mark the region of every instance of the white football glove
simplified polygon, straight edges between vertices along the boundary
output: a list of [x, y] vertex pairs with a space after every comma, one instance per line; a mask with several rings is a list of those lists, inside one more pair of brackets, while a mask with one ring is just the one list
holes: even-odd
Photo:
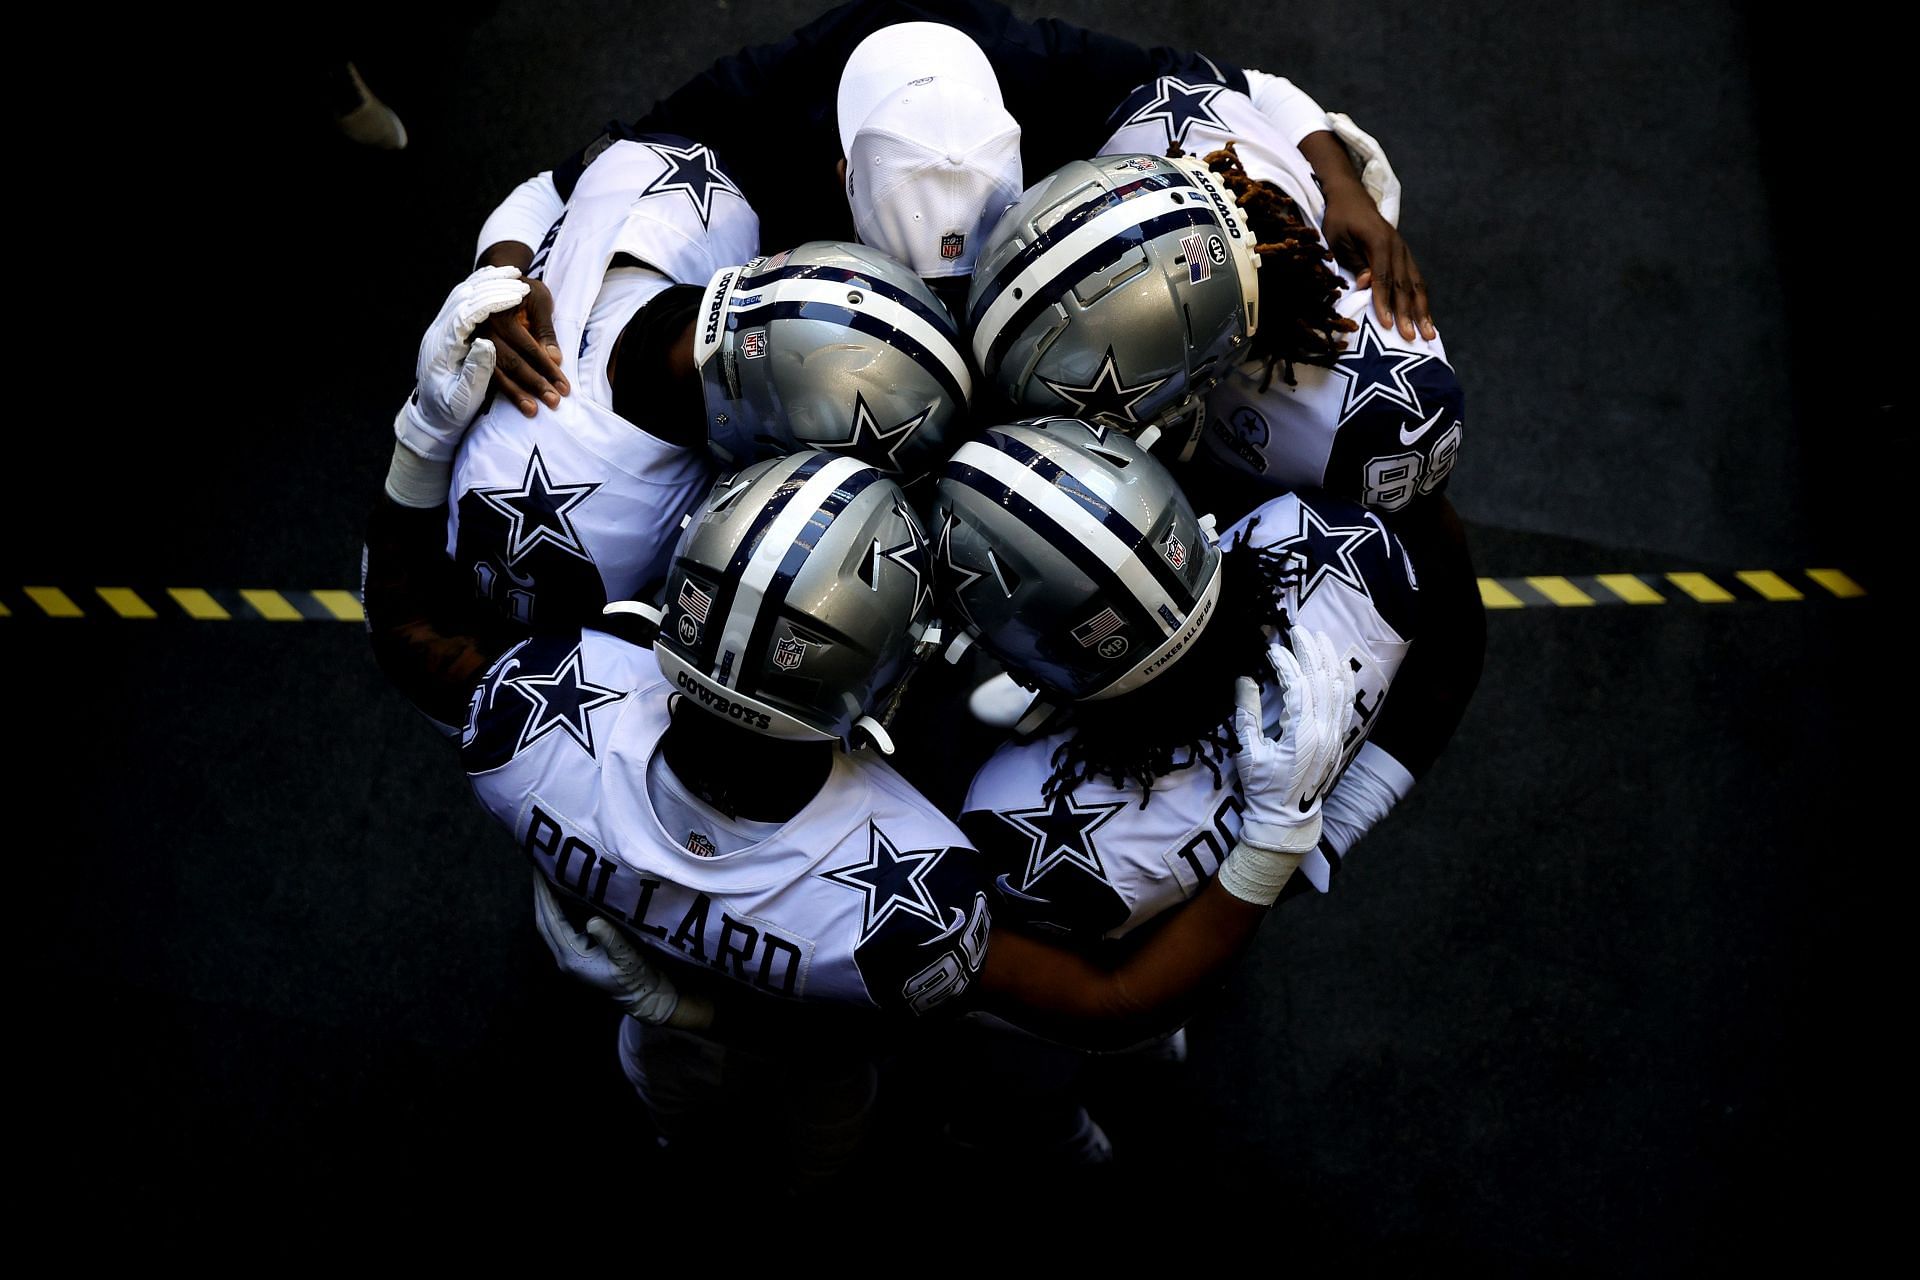
[[651, 963], [613, 924], [598, 915], [590, 918], [582, 934], [567, 917], [544, 876], [534, 872], [536, 926], [561, 971], [612, 997], [630, 1017], [649, 1025], [697, 1028], [710, 1022], [710, 1012], [703, 1001], [683, 1001], [675, 984]]
[[1402, 192], [1400, 182], [1378, 141], [1372, 136], [1359, 128], [1351, 118], [1343, 113], [1329, 112], [1327, 118], [1332, 130], [1346, 149], [1363, 186], [1372, 198], [1383, 218], [1397, 228], [1400, 215]]
[[1234, 728], [1241, 745], [1233, 758], [1245, 804], [1239, 843], [1223, 863], [1218, 876], [1226, 890], [1248, 902], [1271, 903], [1306, 853], [1317, 845], [1322, 827], [1321, 802], [1335, 781], [1354, 695], [1353, 675], [1328, 636], [1297, 627], [1291, 631], [1292, 651], [1275, 642], [1268, 655], [1284, 686], [1284, 713], [1280, 739], [1268, 738], [1263, 729], [1258, 684], [1244, 676], [1237, 681]]
[[519, 306], [531, 287], [512, 266], [481, 268], [455, 288], [423, 336], [416, 361], [416, 388], [393, 422], [397, 445], [387, 484], [389, 495], [405, 506], [434, 507], [447, 501], [446, 482], [460, 441], [480, 410], [494, 371], [497, 353], [491, 340], [472, 338], [476, 328], [487, 316]]

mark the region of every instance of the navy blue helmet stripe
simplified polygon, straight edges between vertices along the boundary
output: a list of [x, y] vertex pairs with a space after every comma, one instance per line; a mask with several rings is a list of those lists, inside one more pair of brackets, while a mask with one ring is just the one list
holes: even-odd
[[1148, 532], [1140, 529], [1050, 458], [1011, 436], [999, 431], [990, 431], [979, 441], [1009, 456], [1060, 490], [1106, 527], [1125, 545], [1133, 549], [1133, 557], [1141, 563], [1178, 606], [1182, 616], [1191, 611], [1197, 597], [1174, 568], [1157, 553]]
[[982, 372], [991, 378], [1009, 348], [1018, 340], [1036, 315], [1053, 305], [1096, 267], [1114, 262], [1119, 257], [1119, 246], [1137, 247], [1169, 231], [1188, 226], [1218, 226], [1217, 215], [1210, 209], [1195, 204], [1119, 231], [1056, 273], [1045, 285], [1032, 291], [995, 335], [983, 364]]
[[1040, 234], [999, 269], [969, 309], [968, 324], [976, 328], [984, 313], [1010, 284], [1042, 255], [1093, 218], [1139, 194], [1149, 191], [1196, 185], [1186, 173], [1175, 170], [1146, 176], [1098, 193], [1066, 213], [1061, 220]]
[[1108, 603], [1115, 605], [1126, 623], [1136, 628], [1136, 637], [1160, 638], [1163, 629], [1151, 610], [1097, 554], [1069, 532], [1061, 528], [1050, 515], [994, 477], [967, 464], [949, 460], [942, 477], [967, 486], [1014, 515], [1099, 586]]
[[[797, 318], [836, 323], [877, 338], [912, 357], [923, 369], [936, 378], [957, 406], [964, 406], [969, 398], [944, 361], [917, 339], [879, 318], [844, 307], [814, 301], [786, 301], [766, 304], [735, 313], [728, 318], [729, 329], [735, 331], [767, 324], [775, 320]], [[964, 366], [964, 356], [958, 360]]]
[[792, 279], [812, 279], [847, 283], [895, 302], [925, 320], [939, 331], [951, 335], [958, 347], [959, 335], [953, 318], [942, 309], [934, 309], [910, 291], [867, 273], [851, 268], [821, 264], [796, 266], [792, 265], [744, 278], [736, 288], [737, 293], [750, 294], [777, 282]]
[[840, 513], [865, 489], [882, 478], [881, 472], [871, 467], [863, 467], [827, 496], [800, 535], [787, 550], [764, 591], [751, 633], [739, 678], [734, 688], [744, 696], [758, 693], [768, 658], [767, 650], [791, 587], [823, 535]]

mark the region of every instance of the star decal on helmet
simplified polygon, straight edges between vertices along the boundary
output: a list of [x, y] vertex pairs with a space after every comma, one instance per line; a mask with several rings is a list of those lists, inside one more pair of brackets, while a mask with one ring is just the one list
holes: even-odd
[[742, 192], [720, 167], [712, 149], [694, 142], [682, 149], [662, 144], [650, 143], [646, 146], [665, 162], [666, 169], [643, 190], [637, 199], [668, 192], [682, 192], [690, 200], [703, 226], [709, 226], [716, 194], [725, 192], [744, 200]]
[[1358, 337], [1352, 350], [1337, 359], [1332, 371], [1347, 379], [1338, 421], [1343, 425], [1364, 406], [1375, 399], [1383, 399], [1419, 417], [1425, 416], [1417, 391], [1408, 380], [1407, 373], [1436, 358], [1426, 354], [1387, 347], [1368, 316], [1363, 316]]
[[934, 560], [944, 582], [947, 596], [961, 613], [964, 624], [975, 631], [979, 629], [965, 603], [963, 593], [975, 582], [985, 577], [987, 572], [960, 564], [953, 559], [951, 534], [957, 522], [952, 512], [948, 511], [944, 517], [935, 547]]
[[821, 878], [863, 894], [861, 941], [862, 945], [894, 916], [905, 915], [923, 920], [942, 931], [948, 925], [925, 882], [948, 850], [944, 848], [900, 851], [870, 818], [869, 823], [869, 855], [865, 861], [822, 872]]
[[1029, 838], [1031, 843], [1020, 888], [1031, 889], [1049, 871], [1062, 864], [1078, 867], [1105, 884], [1109, 882], [1091, 834], [1127, 805], [1125, 801], [1081, 806], [1063, 791], [1049, 803], [1033, 808], [997, 812], [997, 816]]
[[625, 692], [593, 684], [585, 677], [580, 650], [577, 645], [551, 675], [529, 675], [503, 681], [504, 687], [514, 689], [533, 705], [515, 749], [516, 754], [557, 729], [566, 733], [592, 757], [595, 753], [590, 714], [596, 708], [624, 698]]
[[1219, 85], [1193, 85], [1173, 76], [1162, 76], [1154, 84], [1155, 96], [1123, 122], [1123, 127], [1158, 121], [1164, 125], [1168, 146], [1182, 144], [1191, 125], [1199, 121], [1225, 130], [1228, 126], [1213, 110], [1210, 104], [1225, 88]]
[[927, 419], [932, 410], [928, 408], [889, 428], [881, 429], [865, 401], [863, 393], [856, 392], [856, 402], [852, 421], [847, 438], [838, 442], [815, 442], [819, 449], [850, 455], [891, 474], [899, 475], [904, 471], [897, 459], [897, 452], [909, 442], [916, 431]]
[[1294, 607], [1296, 616], [1319, 586], [1331, 580], [1346, 586], [1364, 598], [1372, 599], [1363, 573], [1353, 559], [1353, 552], [1370, 538], [1385, 535], [1377, 524], [1367, 522], [1351, 525], [1331, 525], [1307, 501], [1298, 501], [1297, 533], [1271, 545], [1274, 552], [1291, 554], [1298, 562], [1301, 579]]
[[1089, 385], [1081, 386], [1059, 382], [1040, 376], [1039, 381], [1060, 398], [1070, 401], [1081, 416], [1106, 415], [1109, 419], [1135, 424], [1141, 422], [1134, 410], [1134, 405], [1169, 380], [1164, 377], [1140, 384], [1127, 385], [1118, 371], [1113, 348], [1109, 346], [1095, 377]]
[[551, 479], [537, 446], [532, 452], [520, 488], [500, 487], [473, 490], [476, 496], [510, 521], [506, 553], [509, 564], [516, 564], [543, 542], [590, 563], [592, 558], [577, 535], [570, 513], [602, 486], [598, 482], [556, 485]]
[[901, 504], [896, 502], [895, 509], [907, 526], [909, 540], [898, 546], [883, 550], [875, 542], [875, 555], [896, 564], [914, 576], [915, 583], [914, 603], [910, 617], [917, 618], [923, 606], [932, 596], [932, 566], [928, 544], [915, 517]]

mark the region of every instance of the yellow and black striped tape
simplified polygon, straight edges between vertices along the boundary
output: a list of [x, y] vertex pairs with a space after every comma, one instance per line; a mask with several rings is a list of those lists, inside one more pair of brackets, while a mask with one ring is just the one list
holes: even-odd
[[1617, 573], [1580, 576], [1541, 575], [1516, 578], [1480, 578], [1479, 585], [1483, 603], [1488, 610], [1552, 607], [1586, 607], [1610, 605], [1656, 605], [1668, 603], [1715, 605], [1743, 602], [1796, 602], [1810, 599], [1856, 599], [1867, 593], [1853, 578], [1841, 570], [1828, 568], [1799, 571], [1743, 570], [1727, 573], [1684, 571], [1661, 574]]
[[54, 619], [104, 618], [133, 620], [182, 619], [201, 621], [253, 620], [260, 621], [316, 621], [361, 622], [364, 617], [357, 592], [335, 589], [284, 591], [263, 588], [213, 589], [190, 587], [143, 589], [121, 586], [69, 591], [58, 586], [32, 585], [13, 593], [0, 589], [0, 617], [38, 617]]
[[[1799, 571], [1746, 570], [1731, 572], [1616, 573], [1581, 576], [1551, 575], [1478, 579], [1482, 600], [1489, 610], [1673, 603], [1711, 605], [1745, 602], [1793, 602], [1811, 599], [1856, 599], [1868, 594], [1848, 573], [1831, 568]], [[0, 587], [0, 618], [156, 620], [160, 619], [361, 622], [364, 616], [357, 593], [340, 589], [309, 590], [97, 587], [70, 591], [59, 586], [32, 585], [9, 591]]]

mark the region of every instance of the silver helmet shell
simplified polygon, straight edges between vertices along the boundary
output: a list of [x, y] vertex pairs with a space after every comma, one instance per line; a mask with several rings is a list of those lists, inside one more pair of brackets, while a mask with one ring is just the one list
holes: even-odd
[[1215, 610], [1220, 584], [1221, 552], [1164, 466], [1119, 430], [1097, 423], [1056, 417], [992, 428], [954, 453], [937, 484], [934, 557], [948, 622], [958, 622], [1012, 672], [1058, 698], [1089, 700], [1115, 697], [1149, 682], [1189, 651]]
[[904, 266], [871, 247], [841, 242], [810, 242], [791, 250], [721, 270], [710, 280], [695, 320], [694, 360], [702, 375], [710, 444], [725, 465], [742, 466], [758, 457], [810, 448], [856, 456], [904, 482], [932, 470], [952, 449], [972, 394], [971, 375], [953, 318], [924, 282]]
[[697, 705], [761, 733], [786, 739], [840, 740], [902, 673], [932, 612], [931, 562], [926, 536], [897, 484], [856, 458], [808, 450], [757, 464], [719, 482], [682, 532], [670, 567], [656, 657], [665, 676]]
[[1066, 165], [1036, 185], [995, 224], [978, 260], [967, 307], [974, 355], [983, 377], [1021, 409], [1100, 421], [1136, 435], [1151, 422], [1177, 416], [1226, 372], [1258, 326], [1255, 238], [1230, 190], [1198, 159], [1114, 154]]

